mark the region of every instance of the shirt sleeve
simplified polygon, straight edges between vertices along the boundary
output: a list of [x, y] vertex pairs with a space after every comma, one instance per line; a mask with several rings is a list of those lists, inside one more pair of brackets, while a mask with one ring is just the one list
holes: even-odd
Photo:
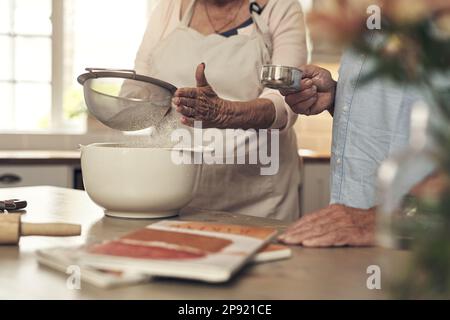
[[151, 53], [157, 45], [164, 37], [168, 33], [177, 25], [178, 16], [174, 13], [179, 11], [181, 0], [160, 0], [151, 14], [148, 25], [137, 53], [135, 61], [135, 69], [137, 73], [146, 75], [150, 73], [149, 68], [151, 64], [150, 57], [151, 57]]
[[[148, 24], [139, 48], [136, 55], [134, 69], [138, 74], [150, 76], [151, 74], [151, 53], [168, 32], [172, 31], [177, 25], [179, 17], [174, 13], [179, 12], [181, 4], [181, 0], [160, 0], [150, 16]], [[144, 85], [139, 85], [139, 82], [133, 81], [124, 81], [121, 90], [120, 96], [124, 97], [143, 98], [149, 97], [149, 93]]]
[[[279, 65], [290, 66], [299, 68], [307, 63], [308, 56], [306, 28], [303, 11], [300, 3], [296, 0], [278, 0], [273, 2], [272, 6], [267, 8], [268, 14], [267, 19], [273, 43], [272, 64]], [[272, 125], [272, 129], [286, 129], [292, 127], [295, 123], [298, 117], [285, 102], [284, 98], [277, 90], [269, 89], [265, 89], [259, 97], [271, 100], [274, 104], [276, 111], [275, 121]], [[263, 10], [263, 16], [267, 13]], [[270, 6], [270, 1], [267, 6]]]

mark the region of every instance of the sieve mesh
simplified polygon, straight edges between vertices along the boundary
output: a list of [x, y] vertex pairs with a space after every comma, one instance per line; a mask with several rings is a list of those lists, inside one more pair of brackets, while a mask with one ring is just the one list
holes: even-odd
[[[99, 77], [98, 74], [89, 73], [87, 79], [81, 79], [84, 89], [84, 95], [86, 104], [90, 113], [102, 123], [111, 128], [122, 131], [136, 131], [158, 126], [162, 119], [171, 111], [171, 101], [175, 88], [161, 86], [156, 79], [156, 84], [138, 80], [121, 77], [113, 76], [103, 76]], [[146, 77], [141, 78], [152, 79]]]

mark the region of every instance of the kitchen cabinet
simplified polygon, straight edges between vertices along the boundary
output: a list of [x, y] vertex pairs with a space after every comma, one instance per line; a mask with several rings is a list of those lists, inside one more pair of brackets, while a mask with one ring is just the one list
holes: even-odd
[[[9, 187], [13, 187], [47, 185], [79, 189], [83, 189], [82, 179], [80, 167], [80, 151], [22, 151], [0, 151], [0, 188]], [[330, 172], [329, 161], [330, 155], [326, 153], [320, 153], [310, 150], [304, 149], [300, 149], [299, 154], [303, 162], [302, 177], [303, 175], [302, 184], [299, 191], [302, 214], [308, 213], [324, 207], [328, 205], [330, 196], [329, 185], [329, 176]]]
[[330, 199], [330, 163], [325, 161], [323, 162], [315, 162], [305, 163], [303, 171], [303, 177], [300, 195], [301, 207], [301, 213], [306, 214], [328, 206]]
[[0, 151], [0, 188], [4, 188], [45, 185], [52, 186], [70, 188], [82, 188], [80, 166], [80, 155], [79, 151], [32, 151], [19, 150], [15, 151]]
[[73, 187], [73, 174], [74, 170], [72, 166], [56, 165], [50, 165], [10, 166], [0, 166], [0, 188], [5, 188], [44, 185], [69, 188]]
[[307, 214], [325, 207], [328, 206], [330, 198], [330, 156], [329, 152], [319, 152], [308, 149], [299, 149], [298, 153], [301, 158], [303, 163], [302, 170], [302, 180], [299, 192], [301, 215]]

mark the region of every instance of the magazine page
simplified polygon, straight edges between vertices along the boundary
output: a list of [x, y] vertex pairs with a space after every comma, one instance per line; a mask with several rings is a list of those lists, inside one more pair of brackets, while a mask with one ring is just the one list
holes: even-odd
[[140, 274], [127, 272], [115, 271], [104, 269], [99, 269], [84, 265], [78, 260], [83, 247], [67, 247], [63, 248], [56, 248], [40, 250], [36, 251], [36, 256], [39, 263], [44, 266], [66, 274], [71, 267], [76, 266], [80, 268], [80, 273], [82, 281], [98, 287], [107, 289], [116, 287], [136, 284], [146, 282], [150, 280], [150, 277]]
[[173, 277], [213, 282], [226, 282], [260, 249], [272, 239], [277, 233], [276, 229], [245, 226], [227, 225], [211, 223], [176, 221], [161, 221], [112, 241], [90, 246], [85, 250], [85, 254], [80, 256], [80, 260], [85, 264], [98, 268], [104, 268], [110, 270], [136, 272], [154, 276]]

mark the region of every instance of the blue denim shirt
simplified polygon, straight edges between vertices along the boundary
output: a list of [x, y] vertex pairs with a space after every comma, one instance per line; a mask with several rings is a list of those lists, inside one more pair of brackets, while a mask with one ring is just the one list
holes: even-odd
[[386, 159], [390, 154], [401, 150], [407, 146], [409, 141], [410, 116], [413, 105], [422, 98], [418, 93], [404, 86], [400, 86], [387, 79], [379, 79], [371, 81], [366, 84], [361, 84], [361, 76], [369, 71], [372, 63], [364, 56], [348, 51], [343, 56], [339, 73], [334, 115], [331, 168], [331, 203], [338, 203], [353, 207], [365, 209], [370, 208], [376, 205], [376, 189], [377, 171], [382, 161]]

